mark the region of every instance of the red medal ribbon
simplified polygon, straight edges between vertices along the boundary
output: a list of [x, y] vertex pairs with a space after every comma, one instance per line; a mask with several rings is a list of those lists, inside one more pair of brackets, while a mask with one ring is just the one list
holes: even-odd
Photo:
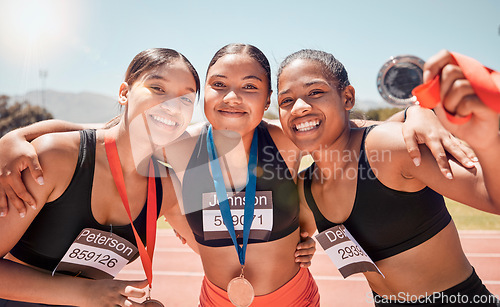
[[[474, 59], [458, 53], [450, 52], [452, 57], [461, 69], [465, 77], [471, 84], [477, 96], [490, 108], [500, 114], [500, 73], [484, 66], [481, 63]], [[412, 93], [417, 99], [422, 107], [432, 109], [437, 106], [440, 101], [440, 84], [438, 75], [432, 80], [415, 88]], [[471, 114], [465, 117], [457, 117], [447, 112], [445, 113], [449, 121], [455, 124], [462, 124], [467, 122], [471, 118]]]
[[144, 270], [149, 283], [150, 289], [152, 285], [152, 266], [153, 254], [155, 246], [157, 213], [156, 194], [156, 184], [152, 159], [149, 165], [148, 188], [146, 227], [146, 235], [147, 251], [134, 226], [131, 214], [122, 170], [117, 149], [116, 142], [113, 138], [105, 137], [105, 148], [112, 175], [126, 211], [129, 217], [137, 245]]

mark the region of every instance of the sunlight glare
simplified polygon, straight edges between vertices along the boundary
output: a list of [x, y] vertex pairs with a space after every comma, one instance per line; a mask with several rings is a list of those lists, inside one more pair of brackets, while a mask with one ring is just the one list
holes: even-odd
[[70, 27], [70, 15], [68, 10], [69, 6], [68, 2], [64, 1], [21, 0], [15, 1], [8, 1], [4, 4], [7, 13], [1, 22], [1, 44], [14, 54], [27, 50], [32, 49], [49, 52], [54, 48], [53, 44], [67, 37], [67, 32]]

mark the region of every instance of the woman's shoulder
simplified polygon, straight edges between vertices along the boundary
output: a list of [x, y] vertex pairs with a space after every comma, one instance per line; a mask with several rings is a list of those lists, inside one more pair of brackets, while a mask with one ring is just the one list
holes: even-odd
[[406, 147], [403, 136], [402, 131], [402, 123], [394, 122], [388, 122], [375, 126], [371, 128], [369, 127], [364, 129], [370, 129], [365, 139], [365, 146], [367, 150], [390, 150], [394, 152], [403, 152], [407, 155]]
[[47, 155], [64, 154], [68, 154], [79, 150], [80, 142], [80, 131], [73, 131], [71, 132], [65, 132], [51, 133], [43, 135], [34, 140], [32, 143], [36, 150], [39, 155]]
[[300, 151], [291, 140], [285, 135], [281, 125], [278, 120], [264, 120], [261, 122], [261, 126], [266, 128], [274, 142], [279, 150], [285, 150]]
[[284, 133], [282, 128], [279, 124], [274, 121], [266, 121], [261, 121], [261, 125], [267, 129], [278, 151], [288, 167], [293, 176], [296, 177], [298, 172], [298, 168], [303, 154], [300, 150]]
[[[402, 131], [402, 123], [392, 122], [388, 122], [375, 127], [366, 135], [365, 142], [365, 152], [371, 167], [377, 169], [379, 181], [384, 174], [395, 174], [399, 180], [406, 176], [401, 176], [402, 173], [406, 173], [406, 169], [413, 164], [409, 156], [403, 136]], [[392, 185], [386, 183], [387, 186], [393, 187]]]
[[38, 155], [39, 160], [44, 173], [44, 177], [51, 176], [55, 178], [68, 170], [74, 171], [74, 167], [78, 158], [80, 147], [80, 135], [79, 131], [75, 131], [71, 132], [52, 133], [41, 136], [33, 141], [32, 143]]
[[207, 125], [207, 122], [198, 122], [187, 127], [186, 131], [185, 131], [181, 137], [182, 138], [186, 138], [195, 137], [199, 136], [200, 132], [201, 134], [203, 130]]
[[36, 195], [37, 202], [40, 206], [47, 201], [53, 200], [64, 191], [74, 173], [78, 159], [80, 144], [80, 135], [78, 131], [73, 132], [52, 133], [41, 136], [33, 141], [32, 143], [37, 153], [39, 162], [43, 172], [44, 186], [39, 186], [31, 181], [30, 176], [26, 176], [23, 171], [23, 179], [32, 192]]

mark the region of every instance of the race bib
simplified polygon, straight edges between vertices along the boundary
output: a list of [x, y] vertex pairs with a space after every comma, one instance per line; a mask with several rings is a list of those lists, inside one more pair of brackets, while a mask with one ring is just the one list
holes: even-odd
[[319, 243], [328, 255], [343, 277], [346, 278], [352, 274], [366, 272], [370, 271], [377, 272], [384, 276], [375, 264], [347, 230], [344, 225], [337, 225], [326, 230], [320, 233], [315, 237]]
[[[259, 240], [268, 241], [273, 225], [273, 210], [272, 191], [256, 191], [254, 206], [254, 215], [249, 238]], [[222, 218], [217, 197], [214, 191], [209, 193], [203, 193], [202, 197], [203, 207], [203, 222], [204, 240], [230, 239], [231, 238]], [[244, 211], [245, 201], [245, 192], [227, 192], [228, 201], [237, 238], [241, 238], [243, 235]]]
[[52, 274], [61, 273], [90, 278], [95, 279], [113, 279], [120, 271], [138, 252], [137, 248], [131, 243], [118, 235], [103, 231], [90, 228], [85, 228], [78, 236], [54, 270]]

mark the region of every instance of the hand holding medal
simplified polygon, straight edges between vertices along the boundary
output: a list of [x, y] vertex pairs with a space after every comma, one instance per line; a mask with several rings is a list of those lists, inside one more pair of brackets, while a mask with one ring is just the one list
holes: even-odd
[[142, 304], [149, 307], [160, 306], [160, 307], [165, 306], [160, 302], [150, 298], [150, 293], [152, 286], [152, 262], [156, 236], [157, 205], [156, 196], [156, 186], [153, 162], [151, 159], [149, 166], [148, 188], [147, 203], [147, 213], [146, 224], [147, 232], [146, 236], [147, 244], [147, 251], [134, 226], [131, 214], [123, 175], [115, 140], [111, 138], [105, 137], [105, 146], [110, 168], [117, 188], [130, 220], [132, 229], [134, 233], [145, 273], [149, 283], [149, 289], [147, 298]]
[[422, 107], [433, 108], [442, 125], [455, 136], [464, 141], [478, 153], [483, 154], [493, 148], [498, 148], [496, 144], [499, 138], [500, 90], [500, 73], [486, 67], [474, 59], [454, 52], [443, 50], [433, 56], [426, 62], [424, 74], [426, 83], [418, 87], [413, 91], [418, 98]]
[[[446, 102], [446, 98], [442, 96], [441, 85], [450, 82], [441, 80], [440, 76], [445, 74], [450, 77], [458, 72], [444, 72], [446, 64], [454, 64], [471, 87], [468, 94], [475, 94], [487, 106], [496, 113], [500, 113], [500, 73], [484, 66], [475, 59], [453, 52], [442, 51], [425, 64], [420, 58], [408, 55], [392, 57], [380, 69], [377, 79], [377, 86], [381, 95], [387, 102], [399, 106], [407, 106], [413, 104], [417, 104], [423, 107], [431, 109], [435, 108], [441, 101]], [[443, 108], [447, 118], [452, 124], [464, 124], [471, 119], [470, 108], [462, 107], [463, 112], [468, 112], [468, 115], [461, 116], [448, 110], [449, 106]], [[424, 78], [424, 63], [426, 72], [426, 78]], [[458, 109], [454, 102], [453, 107]]]
[[255, 295], [254, 290], [250, 282], [244, 276], [244, 271], [245, 257], [251, 225], [253, 221], [256, 186], [256, 176], [255, 171], [257, 164], [257, 150], [258, 140], [257, 131], [255, 129], [251, 145], [248, 166], [248, 178], [245, 193], [244, 222], [243, 225], [243, 242], [242, 247], [238, 244], [229, 206], [226, 189], [213, 138], [212, 127], [210, 125], [207, 135], [207, 146], [214, 183], [222, 217], [238, 254], [240, 265], [241, 263], [241, 274], [230, 281], [227, 287], [227, 291], [229, 298], [234, 305], [240, 307], [247, 307], [252, 303]]

